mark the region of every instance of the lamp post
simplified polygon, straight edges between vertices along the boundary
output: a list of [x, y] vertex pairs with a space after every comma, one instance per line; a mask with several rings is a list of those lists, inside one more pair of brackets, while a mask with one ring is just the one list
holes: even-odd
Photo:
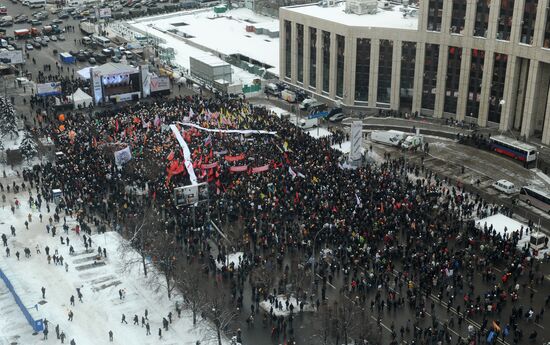
[[329, 227], [323, 228], [317, 232], [318, 233], [314, 236], [313, 243], [312, 262], [312, 269], [311, 288], [311, 293], [313, 296], [313, 291], [315, 275], [315, 260], [316, 250], [315, 245], [316, 247], [316, 242], [317, 236], [325, 230], [331, 228]]

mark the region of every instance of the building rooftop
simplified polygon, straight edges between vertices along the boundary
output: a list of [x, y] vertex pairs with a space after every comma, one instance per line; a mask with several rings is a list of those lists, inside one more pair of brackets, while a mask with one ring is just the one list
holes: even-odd
[[193, 58], [202, 62], [212, 67], [227, 66], [230, 64], [221, 59], [213, 55], [209, 54], [202, 54], [204, 55], [194, 56], [190, 56], [190, 58]]
[[[389, 28], [397, 29], [418, 30], [418, 13], [414, 16], [408, 16], [404, 17], [404, 7], [401, 5], [393, 5], [393, 7], [386, 9], [379, 8], [377, 13], [373, 14], [363, 14], [361, 15], [345, 12], [346, 6], [346, 2], [340, 2], [332, 6], [323, 7], [317, 4], [310, 4], [287, 7], [283, 8], [288, 11], [329, 21], [345, 24], [349, 26]], [[416, 10], [415, 8], [409, 7], [410, 10]]]

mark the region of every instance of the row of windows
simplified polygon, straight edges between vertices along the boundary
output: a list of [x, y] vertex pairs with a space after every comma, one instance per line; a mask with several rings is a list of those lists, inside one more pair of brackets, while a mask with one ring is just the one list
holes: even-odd
[[[297, 40], [297, 82], [303, 82], [304, 66], [304, 50], [309, 48], [309, 87], [317, 88], [317, 53], [318, 37], [321, 41], [322, 77], [320, 88], [328, 93], [330, 84], [330, 62], [331, 46], [336, 48], [336, 64], [335, 72], [337, 97], [344, 97], [345, 36], [335, 35], [336, 41], [332, 42], [331, 33], [322, 30], [319, 38], [317, 28], [305, 28], [300, 24], [295, 25]], [[459, 89], [462, 61], [464, 55], [463, 48], [450, 46], [447, 52], [447, 68], [445, 76], [443, 111], [452, 114], [456, 113], [459, 96]], [[354, 101], [368, 102], [371, 71], [371, 39], [361, 38], [356, 41]], [[469, 67], [466, 106], [466, 115], [474, 118], [478, 117], [480, 106], [482, 81], [485, 62], [485, 54], [483, 50], [471, 49], [469, 53], [471, 57]], [[390, 40], [380, 40], [377, 68], [376, 102], [380, 105], [390, 103], [391, 96], [392, 65], [394, 50], [394, 42]], [[424, 109], [435, 109], [440, 46], [436, 44], [426, 44], [425, 49], [421, 104]], [[500, 119], [506, 74], [508, 55], [495, 53], [489, 98], [488, 121], [499, 123]], [[403, 107], [412, 103], [417, 43], [413, 42], [402, 42], [401, 53], [399, 102]], [[286, 60], [284, 75], [291, 77], [291, 55], [292, 45], [289, 38], [294, 27], [285, 20], [285, 30], [287, 34], [284, 40], [286, 50], [284, 56]], [[304, 36], [309, 34], [309, 47], [304, 46]]]
[[[501, 0], [498, 12], [497, 24], [495, 38], [501, 40], [510, 40], [512, 30], [515, 0]], [[520, 42], [532, 45], [536, 20], [537, 7], [539, 2], [538, 0], [524, 0], [523, 14], [521, 22]], [[473, 31], [473, 36], [487, 38], [491, 0], [477, 0]], [[467, 10], [467, 0], [453, 0], [448, 2], [452, 4], [450, 32], [454, 34], [465, 34], [464, 29]], [[444, 0], [429, 0], [427, 18], [427, 30], [440, 32], [442, 23]], [[546, 22], [543, 41], [543, 46], [550, 49], [550, 6], [546, 8]]]

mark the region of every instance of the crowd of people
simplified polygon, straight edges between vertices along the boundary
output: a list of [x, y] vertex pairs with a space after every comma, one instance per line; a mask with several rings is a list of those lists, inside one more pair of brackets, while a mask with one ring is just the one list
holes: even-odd
[[[239, 98], [195, 96], [132, 104], [115, 110], [106, 110], [84, 117], [69, 114], [62, 119], [50, 117], [40, 133], [51, 137], [63, 155], [55, 164], [49, 163], [25, 173], [41, 187], [41, 194], [47, 199], [53, 188], [61, 188], [65, 197], [59, 209], [71, 214], [78, 213], [83, 228], [92, 229], [87, 224], [124, 231], [125, 221], [152, 205], [158, 209], [168, 229], [174, 232], [188, 256], [197, 256], [214, 235], [205, 224], [211, 216], [218, 222], [241, 229], [231, 246], [219, 244], [220, 261], [232, 250], [243, 251], [245, 259], [237, 274], [223, 275], [230, 280], [235, 307], [243, 305], [245, 286], [251, 289], [252, 315], [259, 300], [268, 300], [285, 291], [289, 268], [286, 259], [297, 257], [303, 264], [302, 270], [315, 270], [314, 286], [294, 289], [297, 299], [323, 309], [329, 286], [337, 286], [340, 295], [358, 301], [381, 324], [389, 314], [392, 345], [406, 339], [414, 344], [477, 344], [505, 339], [512, 344], [520, 344], [526, 331], [531, 339], [537, 339], [535, 323], [539, 323], [550, 303], [550, 294], [541, 305], [533, 304], [533, 290], [545, 294], [542, 266], [546, 263], [536, 259], [528, 248], [517, 248], [518, 241], [529, 233], [527, 228], [501, 235], [489, 227], [477, 228], [471, 219], [499, 213], [510, 214], [508, 209], [486, 203], [478, 196], [450, 183], [425, 168], [388, 155], [379, 163], [348, 169], [342, 167], [343, 154], [331, 146], [346, 137], [340, 131], [331, 137], [315, 139], [286, 120], [273, 115], [264, 107], [256, 107]], [[179, 130], [190, 149], [193, 169], [199, 181], [209, 184], [210, 203], [205, 207], [179, 209], [173, 199], [173, 189], [191, 184], [183, 152], [168, 126], [177, 122], [194, 123], [202, 128], [178, 124]], [[265, 310], [265, 327], [269, 324], [276, 338], [292, 342], [296, 339], [291, 321]], [[258, 266], [277, 277], [273, 286], [262, 286], [263, 282], [249, 274]], [[131, 150], [131, 160], [123, 165], [115, 164], [114, 153], [127, 147]], [[267, 130], [277, 134], [219, 133], [218, 129]], [[363, 329], [352, 337], [361, 342], [368, 340], [368, 330]], [[408, 311], [411, 317], [392, 318], [403, 311]], [[444, 318], [438, 318], [436, 308], [444, 308]], [[459, 331], [465, 321], [473, 327]], [[321, 250], [329, 254], [315, 261]], [[292, 306], [297, 313], [304, 306]]]

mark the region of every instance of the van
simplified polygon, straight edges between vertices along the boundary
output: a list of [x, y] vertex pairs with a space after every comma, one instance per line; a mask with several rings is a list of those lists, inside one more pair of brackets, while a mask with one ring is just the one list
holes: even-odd
[[299, 108], [302, 110], [307, 110], [311, 104], [316, 103], [317, 103], [317, 100], [313, 98], [306, 98], [300, 103]]
[[280, 96], [280, 92], [276, 84], [272, 83], [268, 83], [265, 87], [265, 90], [264, 90], [267, 95], [272, 95], [278, 97]]
[[282, 99], [290, 103], [294, 103], [296, 100], [296, 93], [290, 90], [286, 89], [281, 92], [281, 99]]
[[91, 44], [92, 41], [90, 37], [86, 37], [86, 36], [82, 38], [82, 42], [84, 45], [88, 45]]
[[308, 108], [308, 112], [309, 114], [313, 114], [325, 111], [326, 109], [327, 111], [327, 105], [323, 103], [319, 102], [315, 102], [315, 103], [310, 104]]
[[517, 192], [517, 190], [514, 184], [504, 179], [502, 179], [497, 181], [492, 184], [492, 187], [501, 192], [507, 194], [513, 194]]
[[319, 124], [319, 119], [315, 118], [316, 119], [301, 119], [299, 122], [299, 127], [305, 130], [306, 129], [314, 128], [318, 126]]

